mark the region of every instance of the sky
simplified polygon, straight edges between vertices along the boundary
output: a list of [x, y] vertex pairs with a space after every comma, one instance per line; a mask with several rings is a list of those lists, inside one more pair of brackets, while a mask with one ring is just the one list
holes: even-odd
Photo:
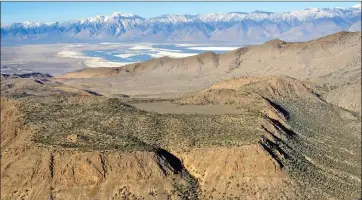
[[49, 22], [73, 20], [78, 20], [98, 15], [110, 15], [114, 12], [130, 13], [138, 15], [142, 17], [147, 18], [158, 16], [165, 14], [194, 14], [220, 12], [251, 12], [256, 10], [260, 10], [274, 12], [285, 12], [295, 10], [300, 10], [311, 7], [316, 8], [343, 7], [348, 7], [361, 3], [356, 2], [1, 2], [1, 24], [7, 24], [26, 21], [37, 22]]

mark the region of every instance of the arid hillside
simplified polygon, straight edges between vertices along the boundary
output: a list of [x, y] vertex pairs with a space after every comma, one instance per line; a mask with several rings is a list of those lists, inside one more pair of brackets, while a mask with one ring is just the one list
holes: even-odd
[[[279, 76], [239, 78], [217, 83], [210, 88], [187, 94], [179, 98], [168, 99], [113, 98], [105, 97], [95, 92], [64, 85], [49, 77], [37, 75], [21, 76], [1, 76], [1, 164], [1, 199], [8, 199], [219, 199], [353, 199], [359, 197], [361, 185], [360, 115], [326, 102], [309, 84], [290, 77]], [[175, 113], [171, 110], [161, 113], [156, 110], [146, 111], [156, 103], [163, 104], [171, 104], [183, 110], [190, 106], [195, 110], [193, 114]], [[202, 110], [203, 106], [226, 106], [235, 106], [238, 113], [221, 113], [205, 114]], [[142, 110], [136, 107], [141, 103], [148, 106]]]
[[278, 40], [272, 40], [260, 45], [241, 48], [224, 54], [217, 54], [209, 52], [189, 57], [176, 59], [165, 57], [150, 60], [146, 62], [128, 65], [118, 68], [87, 68], [83, 70], [62, 75], [58, 80], [66, 84], [92, 90], [107, 96], [116, 96], [120, 94], [157, 96], [169, 94], [174, 96], [186, 92], [208, 88], [217, 81], [231, 79], [237, 77], [262, 77], [270, 75], [287, 76], [303, 80], [308, 80], [321, 89], [321, 93], [327, 101], [344, 108], [359, 112], [361, 108], [361, 99], [359, 94], [361, 90], [361, 32], [340, 32], [335, 34], [306, 42], [291, 43]]
[[83, 78], [112, 77], [132, 75], [133, 76], [139, 75], [156, 76], [162, 77], [165, 75], [180, 75], [201, 76], [203, 73], [209, 75], [214, 73], [225, 74], [256, 76], [273, 75], [300, 76], [297, 78], [309, 78], [321, 76], [333, 73], [345, 68], [344, 66], [354, 69], [359, 64], [361, 55], [361, 32], [341, 32], [306, 42], [286, 42], [279, 40], [272, 40], [260, 45], [244, 47], [224, 54], [217, 54], [210, 52], [184, 58], [173, 58], [165, 57], [153, 59], [142, 63], [132, 64], [117, 68], [88, 68], [80, 71], [68, 73], [58, 78]]
[[156, 200], [181, 199], [205, 200], [214, 199], [240, 199], [353, 200], [361, 197], [361, 33], [342, 32], [302, 43], [289, 43], [278, 40], [272, 40], [261, 45], [242, 48], [225, 54], [206, 53], [195, 56], [179, 59], [165, 57], [119, 68], [90, 68], [56, 77], [41, 73], [1, 75], [1, 199], [50, 199], [54, 200], [83, 199], [152, 199]]

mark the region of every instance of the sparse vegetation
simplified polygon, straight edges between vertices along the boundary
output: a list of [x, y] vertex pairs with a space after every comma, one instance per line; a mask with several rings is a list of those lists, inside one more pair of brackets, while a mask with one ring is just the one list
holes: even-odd
[[[109, 99], [107, 102], [86, 104], [61, 102], [62, 103], [40, 103], [24, 104], [22, 110], [25, 115], [24, 122], [35, 126], [39, 131], [33, 140], [49, 145], [57, 145], [85, 150], [100, 149], [100, 150], [111, 149], [122, 151], [152, 151], [160, 147], [167, 148], [181, 148], [215, 146], [222, 146], [239, 145], [255, 143], [262, 134], [262, 130], [255, 130], [255, 123], [258, 119], [256, 115], [249, 114], [249, 116], [229, 115], [216, 116], [206, 115], [185, 115], [167, 114], [147, 113], [128, 105], [117, 99]], [[70, 142], [66, 137], [71, 134], [76, 134], [78, 139], [76, 143]], [[172, 141], [180, 141], [176, 144]]]
[[[170, 199], [176, 197], [180, 199], [244, 199], [250, 196], [261, 196], [273, 199], [326, 199], [330, 197], [341, 199], [357, 198], [360, 192], [360, 183], [358, 179], [361, 175], [360, 170], [360, 116], [347, 110], [339, 108], [320, 99], [319, 95], [295, 80], [284, 78], [249, 83], [238, 89], [215, 89], [203, 91], [184, 98], [169, 100], [177, 104], [187, 105], [191, 104], [204, 105], [210, 104], [225, 105], [230, 104], [237, 105], [237, 109], [242, 110], [241, 114], [204, 115], [200, 114], [164, 114], [142, 111], [128, 104], [139, 100], [128, 98], [108, 98], [88, 93], [83, 97], [76, 93], [52, 88], [53, 86], [42, 84], [24, 93], [20, 90], [13, 90], [16, 85], [10, 85], [1, 95], [18, 101], [17, 106], [21, 114], [21, 124], [31, 128], [34, 133], [32, 141], [44, 148], [88, 152], [100, 151], [105, 152], [109, 151], [121, 154], [145, 152], [154, 155], [161, 172], [172, 189], [169, 193], [152, 188], [145, 191], [145, 198], [127, 187], [122, 187], [113, 194], [113, 199], [146, 199], [150, 197], [156, 199], [163, 195]], [[187, 152], [200, 148], [213, 148], [220, 147], [227, 148], [251, 145], [260, 145], [260, 150], [276, 163], [275, 170], [282, 170], [289, 175], [274, 191], [268, 186], [258, 183], [260, 177], [248, 177], [245, 172], [217, 178], [220, 183], [216, 184], [210, 179], [203, 180], [206, 176], [210, 176], [210, 171], [195, 168], [188, 171], [182, 164], [181, 158], [174, 160], [166, 155], [176, 157], [169, 152]], [[56, 171], [56, 158], [52, 153], [47, 168], [52, 179]], [[139, 102], [166, 101], [163, 99], [143, 99]], [[97, 170], [104, 171], [105, 160], [101, 160], [102, 167]], [[56, 191], [50, 195], [56, 199]], [[272, 180], [263, 176], [262, 179]], [[48, 96], [44, 91], [50, 92]]]

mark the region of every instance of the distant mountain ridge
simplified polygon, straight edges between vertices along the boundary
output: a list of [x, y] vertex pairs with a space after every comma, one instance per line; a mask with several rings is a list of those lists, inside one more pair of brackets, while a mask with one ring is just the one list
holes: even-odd
[[181, 42], [185, 41], [192, 42], [261, 42], [275, 38], [298, 41], [309, 40], [340, 31], [361, 31], [361, 4], [346, 8], [309, 8], [302, 10], [278, 13], [261, 11], [256, 11], [249, 13], [239, 12], [219, 13], [215, 13], [192, 15], [164, 15], [147, 19], [133, 14], [116, 12], [109, 16], [101, 15], [80, 20], [48, 23], [35, 23], [31, 22], [17, 23], [1, 26], [1, 32], [2, 40], [25, 41], [33, 40], [35, 41], [58, 40], [62, 41], [79, 40], [89, 41], [93, 40], [126, 41], [166, 41]]

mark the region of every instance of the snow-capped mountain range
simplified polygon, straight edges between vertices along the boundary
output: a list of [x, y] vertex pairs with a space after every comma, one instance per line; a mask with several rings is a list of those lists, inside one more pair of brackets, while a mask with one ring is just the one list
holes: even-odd
[[1, 32], [2, 40], [25, 41], [44, 41], [48, 40], [59, 41], [89, 41], [93, 40], [126, 41], [148, 41], [167, 42], [171, 41], [208, 42], [212, 41], [233, 42], [259, 42], [275, 38], [286, 40], [307, 40], [340, 31], [361, 31], [361, 4], [356, 5], [348, 8], [309, 8], [302, 10], [278, 13], [261, 11], [256, 11], [249, 13], [240, 12], [218, 13], [214, 13], [194, 15], [164, 15], [157, 17], [147, 19], [133, 14], [116, 12], [111, 15], [100, 15], [80, 20], [62, 22], [44, 23], [35, 23], [31, 22], [17, 23], [1, 26]]

